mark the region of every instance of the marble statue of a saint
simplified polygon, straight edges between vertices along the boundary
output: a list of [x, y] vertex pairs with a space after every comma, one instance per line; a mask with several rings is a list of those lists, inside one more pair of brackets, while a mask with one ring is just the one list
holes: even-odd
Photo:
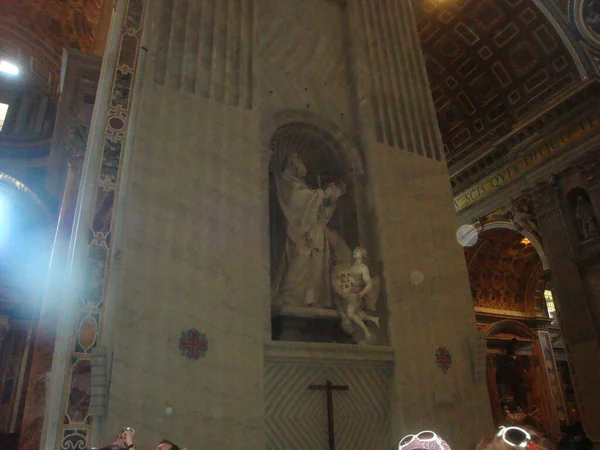
[[345, 185], [330, 184], [326, 189], [312, 188], [304, 180], [308, 170], [297, 154], [291, 154], [286, 161], [284, 170], [276, 179], [276, 185], [278, 201], [284, 216], [286, 229], [285, 256], [276, 278], [274, 288], [275, 302], [283, 305], [300, 306], [313, 306], [323, 308], [333, 308], [330, 278], [332, 267], [331, 248], [335, 245], [344, 246], [343, 240], [326, 226], [334, 214], [337, 201], [345, 192]]
[[577, 199], [575, 214], [576, 219], [579, 230], [585, 241], [599, 236], [600, 232], [598, 226], [591, 204], [583, 196], [579, 196]]
[[369, 270], [363, 260], [368, 257], [366, 250], [358, 246], [352, 252], [352, 264], [337, 264], [333, 271], [332, 284], [336, 293], [343, 301], [343, 306], [341, 312], [343, 329], [350, 335], [355, 336], [355, 326], [362, 332], [365, 339], [358, 339], [358, 341], [370, 341], [372, 336], [365, 322], [370, 322], [379, 328], [379, 318], [369, 315], [367, 311], [373, 311], [379, 294], [379, 281], [377, 277], [372, 278]]
[[527, 207], [517, 200], [512, 200], [510, 208], [510, 219], [518, 232], [524, 230], [530, 233], [534, 234], [539, 235], [539, 230], [536, 223], [534, 215], [529, 211]]

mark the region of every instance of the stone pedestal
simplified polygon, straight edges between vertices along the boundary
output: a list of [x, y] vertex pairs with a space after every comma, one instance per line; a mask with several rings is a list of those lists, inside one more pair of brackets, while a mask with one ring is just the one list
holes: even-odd
[[352, 337], [345, 333], [341, 327], [341, 319], [338, 312], [330, 309], [295, 307], [285, 306], [273, 309], [273, 315], [271, 323], [272, 335], [274, 341], [343, 343], [350, 344], [354, 343]]

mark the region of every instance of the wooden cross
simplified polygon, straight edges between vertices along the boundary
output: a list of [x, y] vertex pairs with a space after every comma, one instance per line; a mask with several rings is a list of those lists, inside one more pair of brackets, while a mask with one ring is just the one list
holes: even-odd
[[333, 397], [333, 391], [336, 390], [346, 391], [350, 388], [347, 386], [341, 385], [339, 386], [333, 385], [331, 381], [327, 380], [325, 385], [310, 385], [309, 388], [311, 390], [326, 390], [327, 400], [328, 429], [329, 439], [329, 450], [335, 450], [335, 443], [334, 420]]

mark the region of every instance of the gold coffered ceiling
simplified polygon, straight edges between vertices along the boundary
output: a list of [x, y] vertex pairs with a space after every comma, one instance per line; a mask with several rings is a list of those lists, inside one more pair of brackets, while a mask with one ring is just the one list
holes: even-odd
[[99, 21], [103, 0], [5, 0], [0, 7], [0, 14], [6, 20], [14, 20], [46, 43], [55, 48], [70, 47], [76, 48], [85, 52], [89, 52], [93, 49], [95, 31]]
[[542, 13], [532, 0], [424, 0], [419, 11], [418, 26], [434, 100], [449, 166], [457, 168], [470, 159], [477, 150], [484, 149], [493, 141], [510, 131], [525, 115], [557, 93], [574, 84], [578, 78], [577, 69], [567, 49], [550, 22]]

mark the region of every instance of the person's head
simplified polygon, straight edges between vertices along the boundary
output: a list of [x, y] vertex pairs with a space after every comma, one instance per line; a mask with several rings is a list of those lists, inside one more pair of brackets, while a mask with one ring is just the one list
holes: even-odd
[[529, 427], [508, 426], [508, 427], [501, 426], [493, 435], [482, 440], [475, 450], [516, 450], [520, 449], [541, 450], [548, 450], [551, 448], [547, 440], [535, 430]]
[[306, 167], [300, 158], [298, 154], [292, 153], [287, 157], [286, 164], [286, 169], [290, 169], [294, 171], [297, 175], [302, 177], [306, 176], [307, 172]]
[[423, 431], [415, 435], [407, 435], [401, 440], [398, 446], [398, 450], [452, 450], [449, 446], [442, 438], [432, 431]]
[[163, 439], [157, 447], [156, 450], [181, 450], [179, 446], [178, 446], [169, 440]]

